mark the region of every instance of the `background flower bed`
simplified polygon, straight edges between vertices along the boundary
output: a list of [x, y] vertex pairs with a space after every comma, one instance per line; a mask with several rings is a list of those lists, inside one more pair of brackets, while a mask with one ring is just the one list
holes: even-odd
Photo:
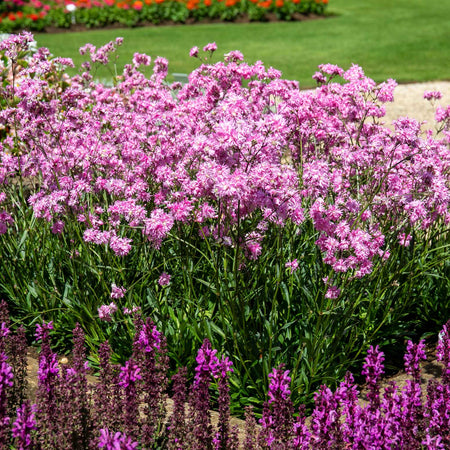
[[7, 32], [24, 29], [35, 31], [42, 31], [48, 27], [69, 28], [74, 25], [82, 25], [88, 28], [96, 28], [119, 24], [123, 26], [131, 27], [145, 24], [178, 23], [207, 20], [233, 21], [244, 17], [251, 21], [262, 21], [267, 20], [268, 14], [274, 14], [278, 20], [295, 20], [300, 15], [324, 15], [328, 0], [191, 0], [184, 1], [176, 0], [111, 0], [87, 1], [81, 0], [75, 1], [39, 0], [10, 0], [3, 2], [0, 6], [0, 31]]
[[[271, 367], [284, 363], [291, 369], [293, 402], [310, 400], [316, 387], [325, 382], [336, 383], [346, 369], [360, 361], [365, 348], [377, 339], [383, 345], [400, 343], [405, 337], [436, 329], [448, 309], [448, 109], [438, 108], [436, 116], [441, 138], [422, 133], [417, 121], [400, 118], [391, 131], [382, 124], [383, 102], [390, 101], [396, 84], [391, 80], [378, 86], [355, 66], [346, 71], [326, 64], [314, 76], [321, 86], [314, 92], [300, 92], [296, 83], [282, 80], [278, 71], [260, 64], [248, 65], [237, 50], [226, 55], [224, 61], [213, 65], [204, 59], [215, 51], [214, 43], [190, 52], [203, 63], [184, 86], [166, 84], [167, 61], [159, 57], [147, 77], [149, 56], [137, 54], [110, 88], [94, 82], [91, 71], [99, 64], [104, 64], [121, 40], [98, 49], [89, 44], [81, 51], [89, 57], [80, 75], [71, 79], [63, 74], [70, 60], [50, 57], [44, 48], [30, 58], [27, 46], [32, 37], [25, 35], [0, 44], [4, 52], [2, 129], [2, 259], [5, 263], [0, 284], [16, 318], [30, 326], [43, 318], [55, 320], [54, 340], [61, 349], [67, 348], [71, 331], [77, 321], [85, 328], [92, 355], [102, 341], [110, 338], [115, 360], [123, 362], [129, 355], [131, 343], [130, 311], [137, 307], [152, 318], [167, 337], [173, 371], [179, 365], [193, 366], [197, 349], [205, 336], [234, 362], [232, 397], [236, 411], [249, 403], [262, 404]], [[344, 85], [332, 82], [342, 75]], [[439, 93], [428, 93], [431, 102]]]

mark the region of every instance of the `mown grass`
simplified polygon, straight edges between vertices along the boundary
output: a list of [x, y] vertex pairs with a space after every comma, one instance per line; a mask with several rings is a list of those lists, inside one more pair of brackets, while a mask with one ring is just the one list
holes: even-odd
[[[168, 58], [170, 72], [188, 73], [198, 66], [198, 61], [188, 57], [189, 49], [196, 45], [200, 47], [215, 40], [219, 48], [219, 55], [235, 49], [241, 50], [249, 63], [259, 60], [282, 71], [284, 78], [299, 80], [302, 87], [312, 87], [314, 83], [311, 77], [320, 63], [333, 63], [345, 68], [354, 63], [363, 67], [367, 75], [379, 82], [394, 77], [399, 83], [450, 79], [450, 49], [449, 45], [450, 27], [450, 0], [427, 2], [419, 0], [330, 0], [327, 19], [300, 22], [235, 24], [231, 23], [104, 30], [57, 34], [36, 34], [38, 45], [48, 47], [54, 55], [72, 57], [78, 66], [83, 60], [77, 50], [88, 41], [99, 46], [121, 35], [125, 38], [117, 64], [122, 65], [130, 61], [135, 51]], [[109, 74], [105, 69], [97, 74], [103, 78]]]

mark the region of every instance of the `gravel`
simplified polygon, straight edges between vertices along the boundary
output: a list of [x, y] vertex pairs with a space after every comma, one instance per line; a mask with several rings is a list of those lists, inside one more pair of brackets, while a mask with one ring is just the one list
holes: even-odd
[[[394, 120], [400, 117], [409, 117], [424, 122], [424, 129], [434, 129], [434, 113], [437, 105], [445, 106], [450, 105], [450, 81], [434, 81], [430, 82], [398, 85], [394, 92], [394, 102], [385, 105], [386, 109], [385, 123], [388, 125]], [[430, 101], [424, 99], [423, 95], [425, 91], [440, 91], [444, 97], [438, 101], [433, 106]]]

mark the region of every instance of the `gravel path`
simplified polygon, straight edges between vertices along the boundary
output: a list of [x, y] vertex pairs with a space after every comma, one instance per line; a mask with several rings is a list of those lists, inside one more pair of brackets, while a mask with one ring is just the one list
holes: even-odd
[[[436, 81], [430, 82], [398, 85], [394, 92], [394, 102], [386, 104], [386, 112], [385, 123], [389, 124], [394, 120], [400, 117], [408, 117], [416, 119], [422, 122], [425, 120], [424, 129], [434, 129], [434, 112], [437, 105], [445, 106], [450, 105], [450, 81]], [[437, 102], [434, 107], [429, 101], [424, 99], [423, 95], [425, 91], [440, 91], [443, 95], [442, 99]]]

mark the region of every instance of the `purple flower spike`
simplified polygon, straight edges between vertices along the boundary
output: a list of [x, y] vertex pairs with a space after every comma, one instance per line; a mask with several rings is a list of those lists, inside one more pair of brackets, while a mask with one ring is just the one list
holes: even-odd
[[37, 341], [44, 341], [46, 337], [48, 337], [50, 329], [51, 330], [53, 330], [53, 322], [51, 321], [47, 323], [43, 321], [42, 325], [38, 324], [37, 323], [36, 328], [35, 337]]
[[133, 440], [120, 432], [113, 433], [106, 428], [100, 430], [100, 437], [98, 447], [101, 448], [105, 448], [105, 450], [133, 450], [138, 447], [138, 443], [131, 441]]
[[124, 367], [121, 367], [121, 372], [119, 376], [120, 380], [119, 385], [126, 388], [132, 383], [134, 383], [142, 378], [140, 374], [140, 369], [134, 362], [127, 361]]
[[380, 405], [379, 390], [380, 390], [379, 383], [380, 378], [384, 371], [383, 360], [384, 362], [384, 354], [379, 349], [378, 344], [376, 347], [370, 346], [365, 362], [363, 365], [362, 375], [366, 375], [366, 380], [368, 387], [367, 399], [369, 400], [371, 410], [374, 411], [378, 409]]
[[442, 379], [442, 382], [447, 385], [450, 384], [450, 334], [449, 330], [450, 326], [450, 319], [443, 327], [442, 331], [439, 334], [439, 341], [436, 348], [436, 356], [438, 361], [442, 362], [445, 368]]
[[418, 344], [414, 344], [412, 341], [408, 341], [407, 348], [407, 352], [404, 356], [405, 365], [405, 369], [408, 374], [411, 375], [416, 383], [420, 383], [420, 360], [426, 360], [425, 345], [425, 341], [421, 340]]
[[16, 448], [20, 450], [30, 448], [32, 448], [33, 444], [31, 435], [31, 431], [36, 429], [36, 421], [35, 419], [36, 405], [31, 403], [27, 400], [17, 411], [17, 418], [12, 427], [12, 435], [16, 440]]
[[290, 398], [290, 394], [289, 385], [291, 380], [288, 370], [284, 370], [284, 364], [280, 364], [278, 368], [274, 368], [272, 372], [268, 375], [269, 381], [268, 401], [263, 404], [263, 413], [260, 422], [263, 428], [262, 433], [262, 438], [269, 447], [273, 444], [275, 447], [288, 441], [293, 431], [293, 409], [292, 402]]
[[195, 369], [196, 373], [195, 378], [195, 383], [197, 386], [206, 375], [207, 378], [210, 374], [215, 377], [219, 369], [218, 366], [219, 361], [216, 355], [217, 350], [211, 348], [211, 345], [208, 339], [205, 339], [200, 349], [199, 350], [196, 358], [197, 366]]
[[282, 366], [279, 366], [278, 370], [274, 368], [272, 372], [268, 376], [270, 381], [268, 394], [269, 398], [269, 404], [275, 401], [281, 397], [284, 401], [289, 397], [291, 393], [289, 389], [289, 386], [291, 379], [289, 376], [289, 370], [282, 371]]

